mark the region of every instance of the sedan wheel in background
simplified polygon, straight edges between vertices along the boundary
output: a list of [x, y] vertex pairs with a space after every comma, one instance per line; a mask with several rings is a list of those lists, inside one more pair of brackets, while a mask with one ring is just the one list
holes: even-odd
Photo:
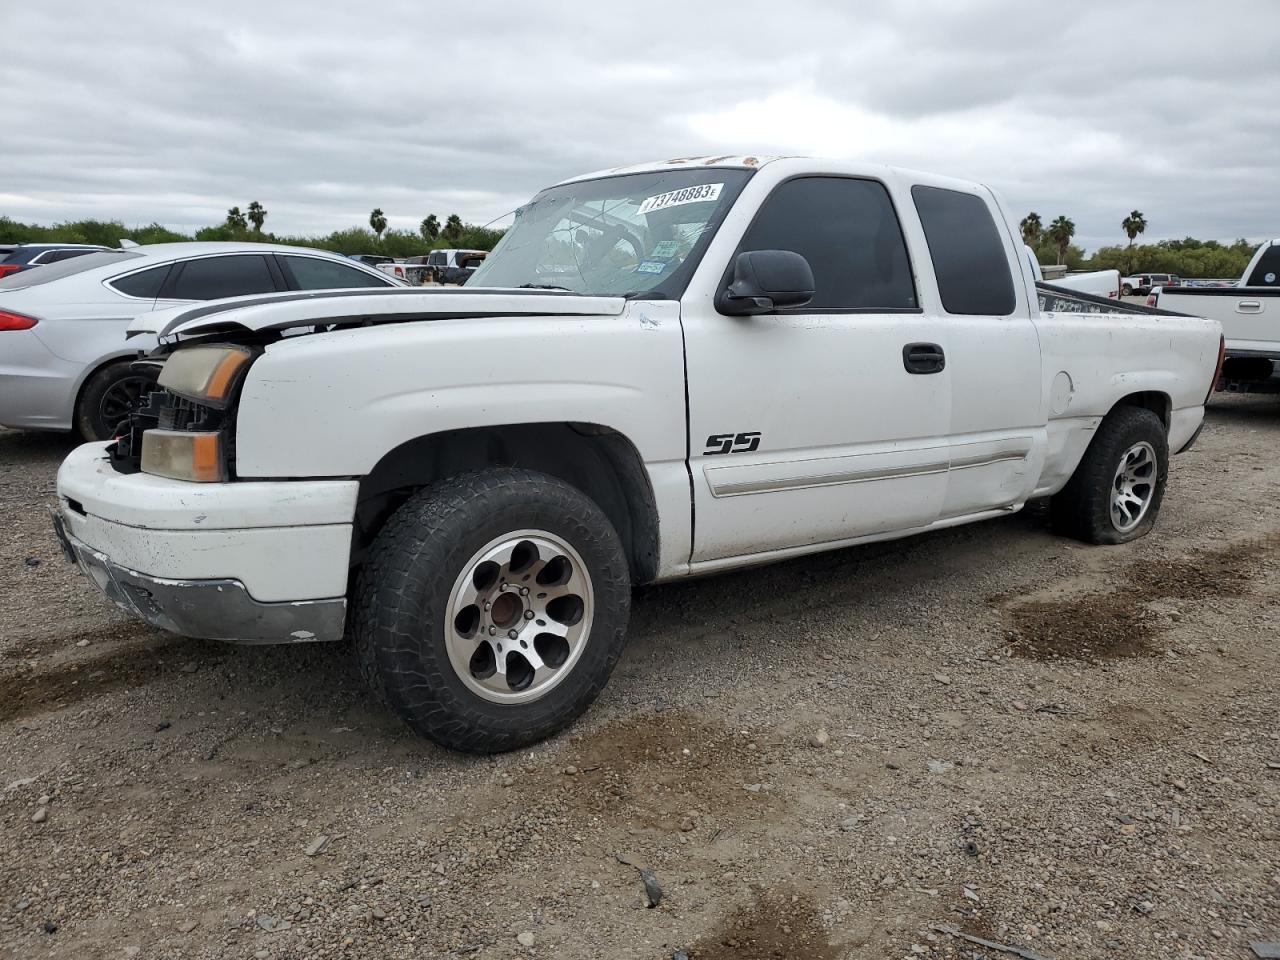
[[85, 441], [111, 440], [134, 411], [145, 401], [147, 394], [157, 389], [154, 376], [134, 369], [131, 361], [121, 361], [106, 365], [91, 376], [83, 386], [75, 414], [74, 427]]

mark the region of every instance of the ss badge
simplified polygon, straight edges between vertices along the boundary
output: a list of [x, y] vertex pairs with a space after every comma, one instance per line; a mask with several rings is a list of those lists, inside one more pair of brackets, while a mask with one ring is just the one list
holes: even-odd
[[720, 455], [724, 454], [754, 452], [760, 447], [761, 433], [756, 431], [733, 434], [722, 434], [712, 435], [707, 438], [704, 455]]

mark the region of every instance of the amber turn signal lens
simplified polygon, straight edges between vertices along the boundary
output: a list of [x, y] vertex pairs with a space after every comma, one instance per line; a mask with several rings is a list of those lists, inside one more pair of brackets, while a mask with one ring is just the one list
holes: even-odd
[[142, 472], [172, 479], [196, 482], [221, 482], [228, 479], [222, 454], [221, 436], [214, 432], [195, 432], [152, 429], [143, 432], [141, 466]]

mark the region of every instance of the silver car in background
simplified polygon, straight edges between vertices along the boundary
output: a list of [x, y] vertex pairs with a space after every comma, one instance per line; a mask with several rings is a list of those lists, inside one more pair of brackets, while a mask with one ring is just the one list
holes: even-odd
[[141, 313], [186, 303], [282, 291], [397, 287], [405, 284], [345, 257], [313, 249], [256, 243], [189, 242], [148, 245], [92, 253], [0, 279], [0, 425], [25, 429], [76, 431], [86, 440], [108, 439], [152, 387], [152, 376], [131, 362], [157, 346], [154, 336], [125, 337], [128, 324]]

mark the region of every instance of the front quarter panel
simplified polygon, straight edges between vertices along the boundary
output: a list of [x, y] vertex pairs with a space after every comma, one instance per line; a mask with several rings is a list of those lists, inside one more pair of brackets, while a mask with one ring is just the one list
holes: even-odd
[[685, 453], [684, 389], [681, 334], [676, 303], [634, 301], [619, 316], [481, 318], [407, 322], [287, 338], [269, 347], [250, 369], [239, 403], [236, 474], [245, 478], [362, 476], [369, 472], [384, 454], [410, 439], [449, 430], [534, 422], [580, 422], [604, 425], [628, 437], [652, 472], [659, 464], [682, 464]]

